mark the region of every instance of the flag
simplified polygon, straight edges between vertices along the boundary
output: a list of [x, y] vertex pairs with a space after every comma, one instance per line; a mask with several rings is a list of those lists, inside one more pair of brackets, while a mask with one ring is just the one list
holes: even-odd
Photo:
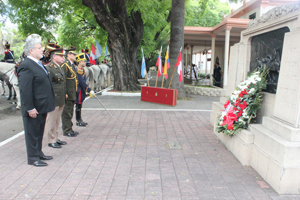
[[105, 56], [109, 56], [108, 51], [108, 49], [106, 44], [105, 42], [105, 47], [106, 53], [105, 51]]
[[169, 51], [169, 47], [168, 45], [165, 58], [164, 69], [163, 74], [167, 80], [168, 77], [168, 71], [167, 71], [170, 67], [169, 58], [168, 49]]
[[91, 44], [91, 49], [90, 60], [90, 64], [96, 65], [96, 61], [95, 60], [96, 58], [95, 53], [96, 49], [92, 43]]
[[163, 72], [162, 65], [163, 67], [162, 63], [161, 54], [162, 50], [162, 46], [161, 48], [157, 59], [156, 65], [158, 68], [158, 77], [160, 77]]
[[179, 75], [179, 82], [181, 82], [183, 80], [182, 67], [181, 52], [181, 51], [180, 49], [177, 61], [175, 67], [178, 67], [177, 71]]
[[102, 48], [96, 39], [95, 38], [96, 42], [96, 53], [95, 54], [96, 58], [98, 58], [103, 55], [102, 54], [101, 51], [102, 53]]
[[146, 65], [144, 56], [143, 51], [143, 49], [141, 49], [142, 51], [142, 59], [141, 74], [142, 78], [144, 78], [146, 73]]

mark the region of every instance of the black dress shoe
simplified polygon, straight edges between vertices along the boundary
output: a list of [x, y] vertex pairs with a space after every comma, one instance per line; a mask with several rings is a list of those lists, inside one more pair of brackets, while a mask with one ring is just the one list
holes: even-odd
[[67, 133], [62, 134], [65, 136], [72, 137], [76, 137], [78, 134], [78, 132], [70, 131], [72, 132], [65, 134]]
[[54, 148], [61, 148], [61, 145], [57, 143], [49, 143], [48, 146]]
[[77, 121], [76, 124], [78, 126], [86, 127], [87, 124], [85, 122], [81, 121]]
[[42, 155], [44, 156], [40, 156], [40, 159], [43, 160], [52, 160], [54, 158], [52, 156], [48, 156]]
[[76, 133], [76, 137], [79, 133], [80, 132], [73, 131], [72, 131], [75, 135]]
[[36, 161], [32, 164], [29, 164], [37, 167], [44, 167], [48, 165], [48, 164], [44, 162], [39, 160], [40, 161]]
[[57, 142], [56, 143], [60, 145], [66, 145], [68, 143], [64, 141], [57, 140]]

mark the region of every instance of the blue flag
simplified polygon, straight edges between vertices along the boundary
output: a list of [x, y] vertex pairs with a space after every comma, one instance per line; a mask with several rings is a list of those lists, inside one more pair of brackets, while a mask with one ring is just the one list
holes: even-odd
[[95, 38], [96, 42], [96, 52], [95, 57], [97, 58], [101, 56], [102, 56], [102, 48], [96, 39]]
[[142, 78], [144, 78], [146, 73], [146, 65], [144, 56], [143, 52], [143, 48], [142, 50], [142, 59], [141, 74]]

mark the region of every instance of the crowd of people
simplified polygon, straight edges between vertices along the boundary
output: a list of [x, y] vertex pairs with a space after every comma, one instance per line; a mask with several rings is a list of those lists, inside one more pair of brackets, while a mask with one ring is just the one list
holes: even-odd
[[41, 37], [37, 34], [32, 34], [27, 37], [24, 50], [25, 56], [24, 60], [18, 65], [17, 74], [19, 82], [21, 101], [21, 105], [25, 136], [28, 164], [39, 167], [47, 166], [46, 160], [50, 160], [54, 157], [44, 155], [42, 148], [42, 141], [44, 135], [48, 136], [48, 146], [52, 148], [60, 148], [68, 142], [58, 139], [58, 127], [62, 121], [63, 136], [72, 137], [76, 137], [79, 133], [74, 131], [72, 121], [75, 104], [76, 125], [85, 127], [89, 124], [84, 122], [81, 117], [81, 112], [82, 104], [88, 92], [91, 95], [95, 95], [94, 91], [90, 89], [86, 83], [84, 67], [87, 63], [87, 58], [89, 58], [88, 52], [76, 54], [76, 47], [71, 46], [69, 49], [64, 49], [57, 46], [48, 51], [49, 62], [45, 67], [42, 63], [40, 59], [45, 58], [44, 54], [44, 50], [41, 44]]

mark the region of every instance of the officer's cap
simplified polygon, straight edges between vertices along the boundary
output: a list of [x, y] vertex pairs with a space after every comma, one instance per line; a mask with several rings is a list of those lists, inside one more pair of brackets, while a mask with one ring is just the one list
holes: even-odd
[[72, 45], [71, 46], [69, 49], [65, 49], [67, 55], [68, 54], [72, 54], [77, 55], [76, 50], [78, 48]]
[[57, 49], [51, 50], [50, 54], [51, 52], [51, 55], [55, 54], [56, 55], [65, 55], [65, 50], [63, 48], [59, 48]]
[[10, 47], [10, 45], [8, 41], [7, 42], [5, 45], [6, 47]]
[[86, 61], [86, 58], [84, 53], [79, 53], [81, 54], [76, 55], [76, 62], [82, 61]]

